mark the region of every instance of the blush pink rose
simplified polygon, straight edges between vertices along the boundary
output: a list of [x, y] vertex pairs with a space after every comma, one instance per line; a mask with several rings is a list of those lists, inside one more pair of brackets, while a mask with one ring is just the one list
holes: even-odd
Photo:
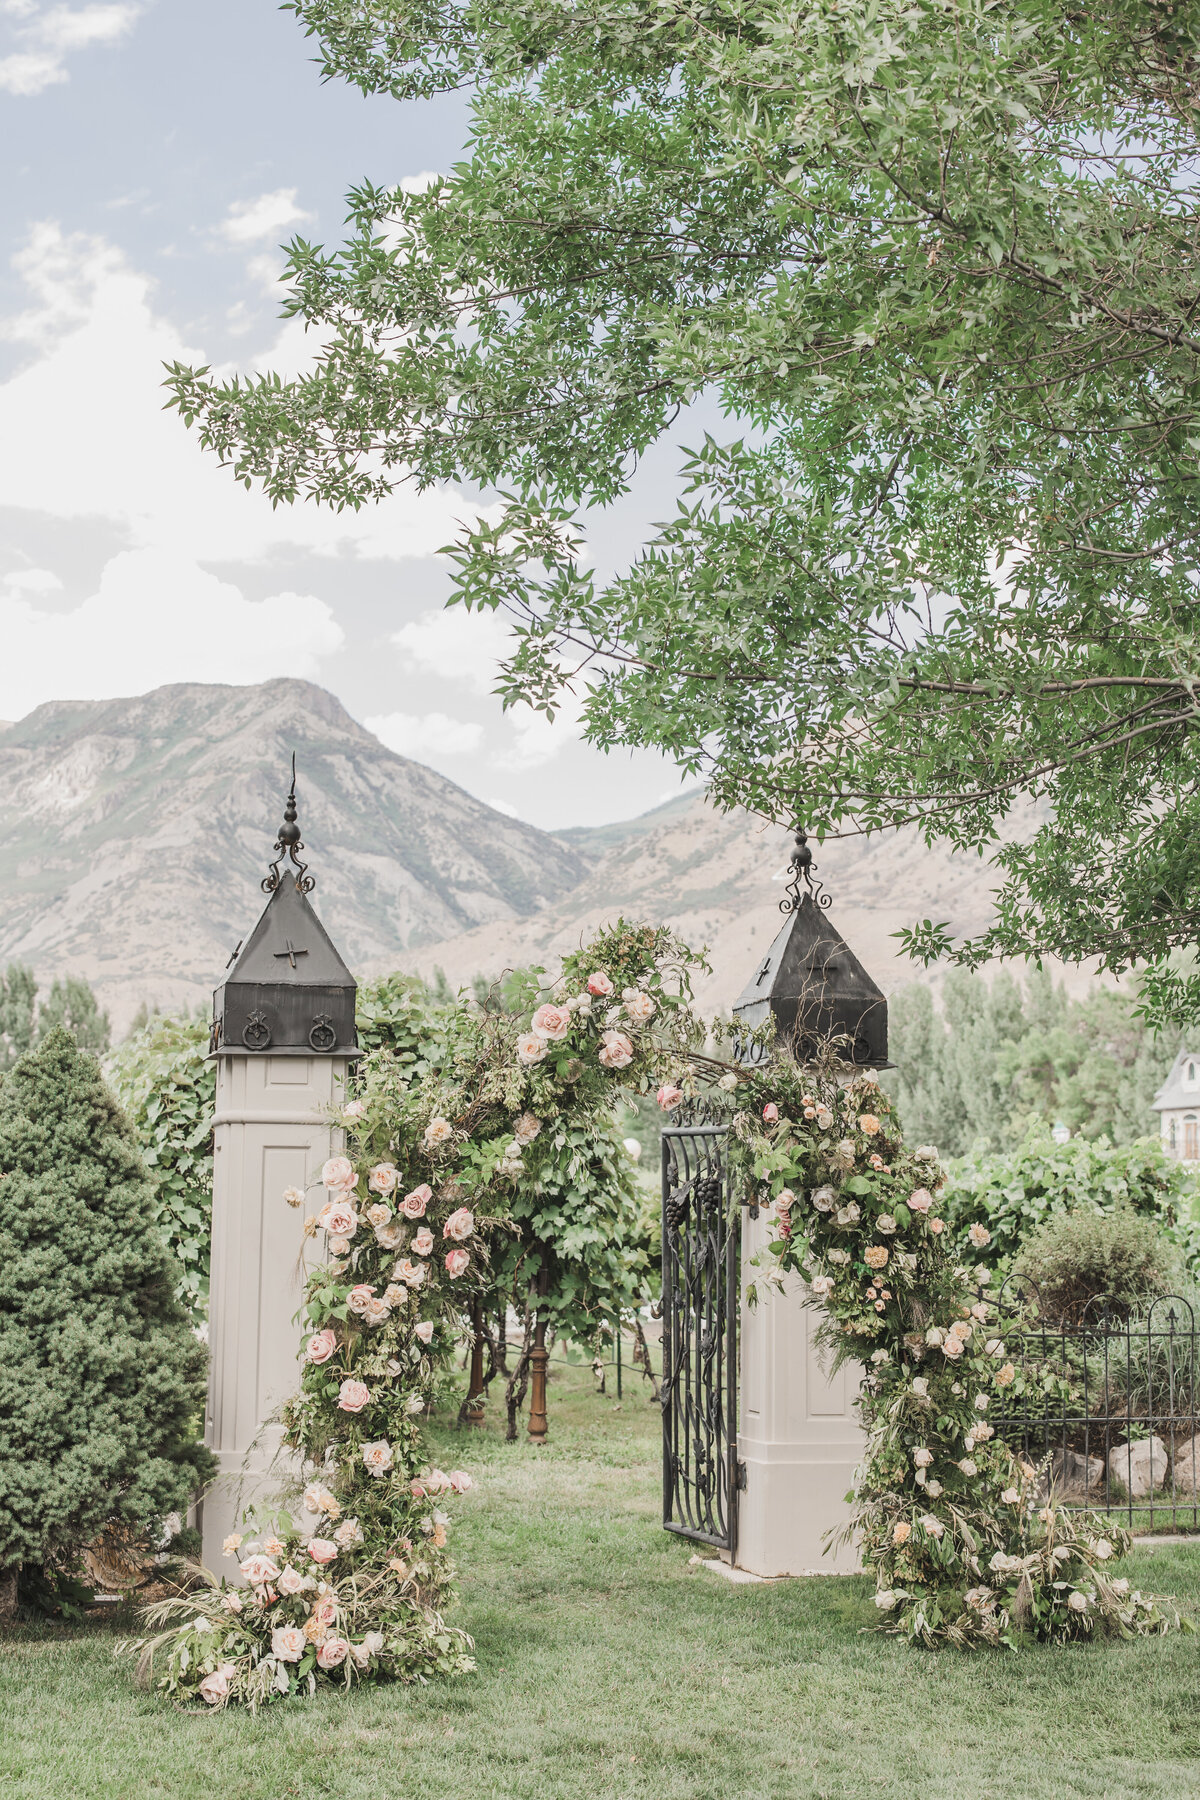
[[320, 1565], [326, 1565], [335, 1560], [338, 1554], [338, 1546], [336, 1542], [318, 1537], [312, 1537], [306, 1545], [307, 1553], [311, 1560]]
[[353, 1314], [364, 1315], [368, 1312], [371, 1300], [374, 1296], [374, 1290], [372, 1286], [362, 1283], [351, 1288], [347, 1296], [347, 1307]]
[[763, 1108], [763, 1118], [766, 1123], [774, 1123], [778, 1121], [779, 1117], [779, 1111], [778, 1106], [774, 1103], [768, 1102]]
[[303, 1591], [305, 1584], [305, 1577], [298, 1572], [292, 1565], [288, 1564], [283, 1568], [278, 1579], [278, 1588], [281, 1593], [291, 1596]]
[[448, 1217], [443, 1227], [443, 1237], [461, 1243], [469, 1239], [474, 1230], [473, 1214], [469, 1208], [461, 1207]]
[[338, 1636], [331, 1636], [326, 1638], [317, 1651], [317, 1665], [327, 1671], [338, 1667], [344, 1662], [349, 1652], [350, 1647], [348, 1641]]
[[278, 1579], [279, 1571], [275, 1563], [270, 1557], [260, 1554], [252, 1554], [239, 1564], [241, 1574], [248, 1584], [255, 1587], [263, 1586]]
[[432, 1196], [432, 1191], [428, 1184], [422, 1184], [404, 1196], [400, 1204], [400, 1211], [409, 1219], [416, 1219], [422, 1217]]
[[414, 1498], [420, 1499], [427, 1497], [427, 1488], [419, 1481], [414, 1479], [410, 1483], [410, 1492]]
[[673, 1084], [668, 1083], [663, 1085], [657, 1090], [656, 1099], [658, 1105], [664, 1110], [671, 1110], [678, 1106], [684, 1097], [682, 1090]]
[[349, 1102], [343, 1108], [344, 1117], [352, 1120], [356, 1120], [364, 1116], [366, 1108], [364, 1102], [356, 1099]]
[[414, 1262], [408, 1258], [403, 1258], [397, 1262], [394, 1272], [395, 1277], [401, 1280], [411, 1287], [420, 1285], [426, 1275], [427, 1265], [422, 1262]]
[[413, 1237], [413, 1248], [417, 1255], [423, 1257], [430, 1255], [434, 1247], [434, 1239], [432, 1231], [427, 1226], [422, 1226]]
[[345, 1190], [357, 1185], [357, 1175], [353, 1165], [346, 1156], [337, 1156], [325, 1161], [321, 1174], [322, 1183], [330, 1190]]
[[908, 1205], [911, 1210], [923, 1215], [928, 1213], [933, 1203], [933, 1195], [926, 1189], [922, 1188], [915, 1191], [909, 1196]]
[[415, 1334], [421, 1342], [428, 1345], [434, 1333], [435, 1325], [433, 1321], [419, 1321], [415, 1327]]
[[217, 1706], [227, 1698], [231, 1681], [236, 1674], [236, 1664], [225, 1664], [203, 1679], [199, 1685], [199, 1693], [209, 1706]]
[[305, 1355], [308, 1362], [319, 1365], [327, 1362], [337, 1349], [337, 1336], [332, 1328], [327, 1327], [308, 1338]]
[[474, 1486], [473, 1479], [467, 1472], [460, 1470], [452, 1470], [449, 1474], [448, 1478], [451, 1489], [457, 1494], [463, 1494]]
[[615, 1069], [626, 1067], [633, 1061], [633, 1043], [626, 1034], [615, 1029], [602, 1032], [599, 1060], [603, 1066]]
[[360, 1412], [371, 1402], [370, 1389], [363, 1383], [355, 1379], [346, 1379], [340, 1385], [338, 1403], [339, 1409], [355, 1415]]
[[327, 1203], [317, 1217], [318, 1224], [330, 1237], [349, 1239], [354, 1235], [358, 1225], [358, 1214], [348, 1199], [336, 1198]]
[[468, 1268], [470, 1261], [469, 1255], [465, 1250], [457, 1248], [450, 1251], [445, 1258], [445, 1264], [448, 1274], [452, 1279], [460, 1276]]
[[558, 1042], [566, 1037], [572, 1023], [572, 1015], [569, 1009], [548, 1002], [538, 1007], [531, 1020], [531, 1029], [538, 1038], [548, 1042]]
[[382, 1162], [373, 1166], [368, 1175], [368, 1186], [371, 1191], [385, 1195], [394, 1191], [398, 1181], [398, 1171], [394, 1164]]
[[612, 994], [615, 986], [605, 972], [598, 970], [592, 972], [587, 981], [587, 991], [594, 996], [606, 997]]

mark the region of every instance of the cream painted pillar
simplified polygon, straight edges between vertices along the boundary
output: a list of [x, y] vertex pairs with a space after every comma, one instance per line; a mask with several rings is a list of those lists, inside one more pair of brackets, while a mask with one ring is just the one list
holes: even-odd
[[756, 1281], [760, 1298], [754, 1309], [743, 1300], [740, 1313], [741, 1354], [738, 1456], [745, 1469], [745, 1487], [739, 1494], [736, 1564], [763, 1576], [792, 1575], [820, 1569], [847, 1572], [859, 1567], [857, 1551], [845, 1545], [832, 1555], [821, 1544], [825, 1532], [849, 1517], [845, 1500], [865, 1442], [853, 1403], [861, 1377], [861, 1366], [849, 1363], [830, 1379], [813, 1341], [817, 1312], [804, 1302], [804, 1283], [789, 1275], [783, 1293], [763, 1291], [763, 1268], [751, 1267], [751, 1259], [765, 1244], [770, 1233], [766, 1215], [743, 1213], [742, 1294]]
[[[232, 1565], [222, 1561], [221, 1544], [248, 1506], [269, 1498], [291, 1466], [277, 1460], [282, 1427], [271, 1421], [298, 1384], [300, 1327], [294, 1320], [304, 1284], [304, 1260], [317, 1256], [316, 1240], [303, 1237], [303, 1221], [324, 1199], [318, 1184], [322, 1163], [341, 1146], [341, 1135], [330, 1128], [330, 1108], [341, 1102], [349, 1061], [345, 1056], [264, 1053], [218, 1054], [214, 1152], [212, 1247], [209, 1314], [210, 1369], [206, 1438], [220, 1469], [202, 1504], [203, 1559], [208, 1568], [228, 1574]], [[281, 1197], [289, 1186], [308, 1191], [304, 1208], [290, 1208]]]

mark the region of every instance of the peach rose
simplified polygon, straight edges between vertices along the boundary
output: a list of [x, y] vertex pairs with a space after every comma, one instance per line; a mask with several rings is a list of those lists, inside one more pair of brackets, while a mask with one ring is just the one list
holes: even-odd
[[327, 1671], [337, 1668], [345, 1661], [350, 1649], [349, 1643], [343, 1638], [335, 1635], [329, 1637], [319, 1646], [316, 1659], [319, 1667]]
[[415, 1235], [413, 1241], [413, 1248], [416, 1254], [421, 1257], [427, 1257], [433, 1252], [435, 1239], [431, 1230], [427, 1226], [422, 1226]]
[[432, 1150], [440, 1147], [453, 1140], [454, 1129], [450, 1122], [439, 1116], [434, 1116], [425, 1129], [423, 1142], [426, 1149]]
[[280, 1592], [286, 1595], [291, 1596], [301, 1592], [306, 1587], [306, 1578], [292, 1566], [288, 1563], [281, 1572], [277, 1584]]
[[987, 1245], [991, 1239], [991, 1232], [979, 1222], [975, 1222], [970, 1226], [968, 1234], [970, 1241], [974, 1247], [981, 1248]]
[[534, 1141], [541, 1131], [541, 1121], [533, 1114], [526, 1112], [519, 1116], [516, 1120], [513, 1128], [515, 1137], [518, 1145], [523, 1147]]
[[419, 1286], [426, 1276], [427, 1264], [420, 1262], [414, 1262], [408, 1258], [402, 1258], [395, 1266], [394, 1275], [411, 1287]]
[[400, 1211], [411, 1221], [423, 1216], [427, 1206], [432, 1197], [432, 1190], [428, 1184], [422, 1184], [404, 1196], [400, 1204]]
[[321, 1174], [321, 1181], [328, 1189], [337, 1191], [349, 1189], [357, 1184], [357, 1175], [353, 1165], [346, 1156], [337, 1156], [325, 1161]]
[[647, 1023], [653, 1016], [656, 1010], [656, 1005], [652, 998], [643, 992], [637, 991], [624, 1001], [624, 1010], [628, 1018], [635, 1023]]
[[303, 1205], [305, 1196], [303, 1191], [294, 1187], [289, 1187], [284, 1190], [282, 1196], [286, 1204], [293, 1208], [297, 1209]]
[[338, 1554], [338, 1544], [331, 1540], [313, 1536], [308, 1542], [306, 1546], [307, 1553], [311, 1560], [319, 1565], [326, 1565], [335, 1560]]
[[409, 1299], [409, 1293], [407, 1288], [404, 1284], [390, 1281], [385, 1290], [383, 1298], [389, 1307], [394, 1307], [404, 1304]]
[[627, 1067], [632, 1062], [634, 1053], [632, 1041], [626, 1034], [617, 1030], [606, 1030], [601, 1035], [601, 1047], [599, 1053], [599, 1060], [603, 1066], [614, 1069]]
[[673, 1084], [665, 1083], [657, 1090], [656, 1101], [660, 1108], [664, 1110], [672, 1110], [682, 1102], [684, 1095], [682, 1089]]
[[1003, 1387], [1011, 1384], [1015, 1378], [1015, 1369], [1011, 1362], [1007, 1362], [995, 1373], [996, 1384]]
[[944, 1229], [944, 1220], [936, 1217], [928, 1221], [928, 1227], [931, 1233], [936, 1236], [940, 1235]]
[[275, 1563], [270, 1557], [260, 1554], [252, 1554], [239, 1564], [241, 1574], [248, 1584], [254, 1587], [264, 1586], [278, 1579], [279, 1571]]
[[225, 1537], [222, 1547], [222, 1553], [227, 1556], [235, 1555], [240, 1548], [243, 1541], [243, 1535], [239, 1533], [232, 1533]]
[[894, 1525], [892, 1533], [893, 1542], [898, 1546], [905, 1544], [911, 1535], [911, 1525], [906, 1521], [901, 1520]]
[[531, 1030], [540, 1039], [546, 1042], [558, 1042], [565, 1038], [570, 1028], [572, 1016], [570, 1010], [566, 1007], [547, 1002], [537, 1008], [531, 1020]]
[[876, 1135], [880, 1129], [880, 1120], [874, 1115], [865, 1112], [858, 1118], [858, 1126], [865, 1135]]
[[516, 1041], [516, 1052], [519, 1063], [525, 1066], [531, 1066], [540, 1062], [548, 1053], [547, 1043], [532, 1032], [519, 1035]]
[[359, 1222], [357, 1211], [347, 1198], [337, 1198], [329, 1201], [317, 1216], [318, 1225], [332, 1238], [350, 1239], [355, 1233]]
[[306, 1511], [314, 1513], [326, 1513], [335, 1518], [340, 1512], [340, 1505], [332, 1493], [318, 1482], [310, 1482], [303, 1492], [303, 1506]]
[[386, 1439], [363, 1444], [361, 1451], [363, 1465], [373, 1477], [381, 1478], [389, 1472], [393, 1463], [393, 1451]]
[[445, 1265], [449, 1276], [453, 1279], [459, 1277], [468, 1268], [470, 1261], [469, 1255], [465, 1250], [457, 1248], [450, 1251], [445, 1258]]
[[364, 1541], [364, 1535], [357, 1519], [353, 1518], [347, 1518], [342, 1521], [333, 1534], [336, 1543], [344, 1549], [349, 1548]]
[[864, 1251], [864, 1260], [868, 1267], [877, 1270], [884, 1269], [889, 1259], [889, 1251], [886, 1246], [878, 1245], [868, 1246]]
[[304, 1356], [309, 1363], [319, 1365], [328, 1361], [337, 1350], [337, 1339], [335, 1331], [330, 1326], [309, 1337]]
[[614, 984], [605, 972], [598, 970], [591, 972], [586, 984], [588, 992], [594, 996], [601, 997], [606, 997], [612, 994], [614, 990]]
[[391, 1303], [387, 1296], [378, 1296], [372, 1295], [363, 1314], [364, 1323], [370, 1326], [377, 1326], [385, 1322], [390, 1315]]
[[279, 1660], [285, 1662], [298, 1662], [306, 1649], [306, 1639], [303, 1630], [296, 1625], [277, 1627], [272, 1631], [271, 1653]]
[[415, 1334], [422, 1343], [428, 1346], [434, 1333], [435, 1325], [433, 1321], [419, 1321], [415, 1327]]
[[387, 1224], [392, 1216], [391, 1208], [383, 1202], [375, 1202], [366, 1209], [365, 1216], [372, 1228], [377, 1231], [379, 1227]]
[[472, 1212], [466, 1207], [461, 1207], [449, 1216], [443, 1225], [443, 1237], [461, 1243], [470, 1238], [474, 1230], [474, 1221]]
[[394, 1164], [387, 1162], [381, 1162], [372, 1167], [368, 1175], [368, 1186], [371, 1191], [384, 1195], [389, 1194], [395, 1190], [398, 1182], [398, 1170]]
[[338, 1405], [339, 1409], [351, 1414], [359, 1414], [370, 1402], [371, 1396], [368, 1387], [357, 1379], [347, 1379], [342, 1382], [339, 1390]]
[[228, 1696], [231, 1681], [236, 1675], [236, 1664], [224, 1664], [201, 1681], [198, 1692], [210, 1707], [220, 1705]]

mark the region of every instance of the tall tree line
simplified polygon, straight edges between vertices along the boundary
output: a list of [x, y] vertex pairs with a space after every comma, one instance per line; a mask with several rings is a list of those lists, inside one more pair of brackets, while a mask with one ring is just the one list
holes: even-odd
[[0, 977], [0, 1074], [10, 1068], [29, 1050], [42, 1042], [54, 1028], [62, 1026], [71, 1032], [79, 1048], [101, 1054], [109, 1048], [111, 1040], [110, 1016], [102, 1010], [88, 981], [75, 975], [53, 980], [48, 996], [38, 1005], [38, 985], [31, 967], [12, 961]]

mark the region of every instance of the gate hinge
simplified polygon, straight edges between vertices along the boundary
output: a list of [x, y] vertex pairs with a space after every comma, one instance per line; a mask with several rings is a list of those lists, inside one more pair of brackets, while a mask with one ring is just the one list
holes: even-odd
[[744, 1461], [739, 1459], [736, 1463], [735, 1480], [735, 1486], [738, 1491], [745, 1491], [747, 1487], [747, 1465]]

